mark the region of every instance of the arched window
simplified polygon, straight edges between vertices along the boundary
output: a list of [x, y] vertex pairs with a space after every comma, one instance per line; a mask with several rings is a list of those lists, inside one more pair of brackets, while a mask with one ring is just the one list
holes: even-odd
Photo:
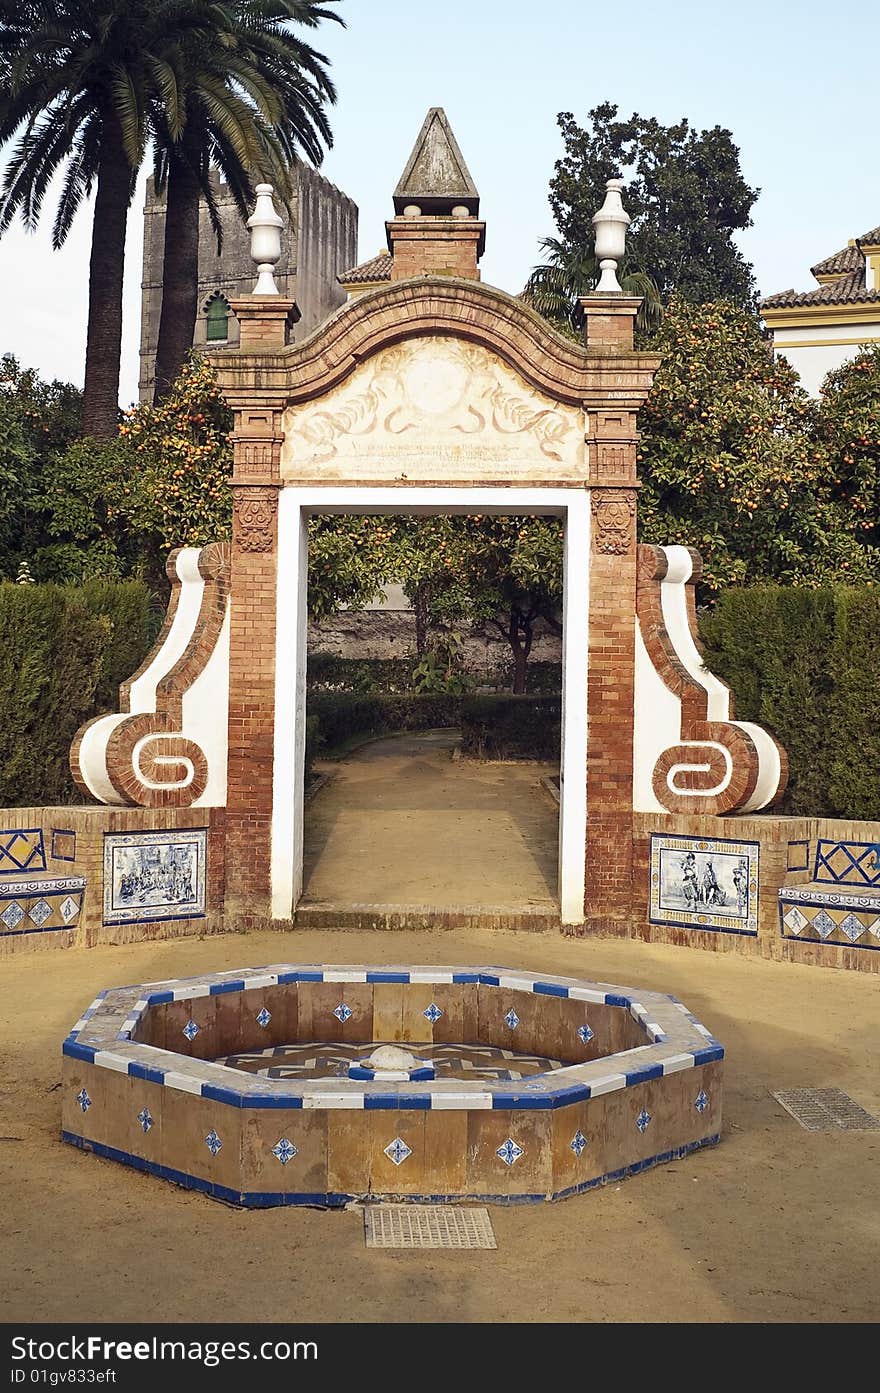
[[208, 301], [206, 319], [206, 337], [208, 341], [226, 341], [228, 337], [228, 324], [230, 312], [230, 307], [228, 302], [222, 294], [216, 294]]

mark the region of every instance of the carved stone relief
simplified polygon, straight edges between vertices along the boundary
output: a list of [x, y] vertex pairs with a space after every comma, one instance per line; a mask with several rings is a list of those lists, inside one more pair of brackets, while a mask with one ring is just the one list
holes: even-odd
[[404, 481], [432, 478], [475, 480], [490, 478], [582, 479], [584, 472], [584, 412], [541, 396], [500, 359], [477, 344], [428, 336], [386, 348], [362, 365], [344, 385], [321, 401], [287, 411], [281, 469], [284, 477], [383, 478]]

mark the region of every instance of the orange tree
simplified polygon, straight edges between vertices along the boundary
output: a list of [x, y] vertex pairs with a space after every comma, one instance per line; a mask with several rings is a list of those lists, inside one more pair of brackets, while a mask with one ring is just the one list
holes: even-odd
[[819, 408], [799, 386], [796, 375], [785, 361], [772, 356], [754, 315], [725, 301], [696, 306], [673, 297], [652, 347], [664, 358], [639, 420], [640, 532], [644, 541], [695, 546], [704, 560], [704, 594], [711, 595], [727, 585], [768, 581], [789, 584], [868, 580], [877, 572], [878, 553], [862, 543], [864, 535], [848, 505], [851, 480], [835, 483], [823, 437]]
[[880, 347], [875, 345], [863, 348], [855, 358], [828, 374], [823, 384], [820, 401], [820, 435], [826, 450], [829, 464], [829, 485], [834, 496], [840, 498], [850, 510], [856, 530], [866, 543], [880, 546]]
[[[231, 536], [232, 415], [218, 387], [211, 363], [193, 353], [167, 396], [158, 405], [141, 405], [128, 414], [119, 431], [128, 459], [138, 463], [138, 485], [132, 491], [130, 512], [134, 523], [147, 536], [156, 536], [161, 553], [180, 545], [201, 545]], [[363, 606], [375, 597], [387, 575], [391, 524], [379, 517], [316, 517], [310, 520], [309, 603], [313, 618], [324, 618], [343, 605]]]

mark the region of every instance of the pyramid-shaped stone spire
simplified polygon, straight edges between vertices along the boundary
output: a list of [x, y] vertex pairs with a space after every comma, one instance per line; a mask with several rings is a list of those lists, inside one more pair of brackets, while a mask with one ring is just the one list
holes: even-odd
[[479, 215], [479, 196], [445, 113], [439, 106], [429, 110], [402, 176], [394, 193], [395, 212], [399, 215], [408, 207], [417, 206], [423, 214], [449, 216], [454, 208], [466, 209], [471, 217]]

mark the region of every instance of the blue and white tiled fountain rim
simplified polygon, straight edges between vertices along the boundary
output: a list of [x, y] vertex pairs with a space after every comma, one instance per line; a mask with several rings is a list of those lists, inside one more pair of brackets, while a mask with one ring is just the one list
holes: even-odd
[[[279, 964], [106, 990], [91, 1004], [63, 1043], [64, 1055], [233, 1107], [276, 1109], [479, 1110], [520, 1108], [550, 1110], [723, 1059], [724, 1048], [678, 999], [670, 995], [556, 975], [521, 972], [499, 967], [405, 967]], [[141, 1015], [153, 1005], [301, 982], [337, 983], [342, 988], [340, 1006], [344, 1006], [344, 984], [353, 983], [441, 985], [475, 983], [505, 992], [552, 996], [625, 1009], [643, 1029], [649, 1043], [561, 1069], [525, 1082], [450, 1080], [388, 1084], [367, 1079], [271, 1080], [131, 1040]], [[515, 997], [507, 1014], [515, 1014]]]

